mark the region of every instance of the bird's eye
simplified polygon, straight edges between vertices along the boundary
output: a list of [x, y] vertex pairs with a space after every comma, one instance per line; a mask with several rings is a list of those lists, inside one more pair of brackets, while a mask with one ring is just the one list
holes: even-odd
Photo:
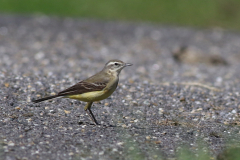
[[120, 64], [116, 63], [115, 62], [115, 66], [118, 66]]

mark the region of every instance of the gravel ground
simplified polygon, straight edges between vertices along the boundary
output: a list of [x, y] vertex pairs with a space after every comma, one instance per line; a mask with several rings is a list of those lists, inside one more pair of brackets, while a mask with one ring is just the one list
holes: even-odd
[[[207, 145], [205, 149], [215, 158], [229, 144], [228, 140], [239, 142], [240, 98], [240, 34], [223, 30], [218, 28], [208, 30], [147, 24], [65, 18], [48, 17], [44, 16], [32, 17], [0, 15], [0, 111], [0, 156], [8, 160], [23, 159], [131, 159], [156, 159], [160, 157], [168, 159], [175, 158], [182, 145], [186, 146], [194, 152], [199, 149], [198, 145], [199, 139]], [[56, 93], [88, 77], [101, 70], [105, 63], [111, 59], [118, 59], [135, 64], [123, 70], [120, 76], [120, 82], [118, 87], [111, 97], [93, 105], [92, 110], [101, 125], [96, 127], [85, 113], [83, 108], [85, 103], [67, 99], [56, 99], [32, 105], [31, 100]]]

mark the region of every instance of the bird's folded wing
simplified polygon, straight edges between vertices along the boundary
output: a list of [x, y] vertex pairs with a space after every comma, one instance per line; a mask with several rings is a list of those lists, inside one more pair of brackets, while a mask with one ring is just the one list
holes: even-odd
[[66, 89], [58, 93], [59, 96], [61, 96], [74, 95], [86, 93], [89, 92], [100, 91], [104, 89], [106, 87], [107, 83], [103, 82], [98, 82], [90, 83], [82, 81], [78, 83], [69, 88]]

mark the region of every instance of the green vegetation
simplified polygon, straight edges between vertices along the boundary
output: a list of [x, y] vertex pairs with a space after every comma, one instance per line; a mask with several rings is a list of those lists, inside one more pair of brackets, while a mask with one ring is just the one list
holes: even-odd
[[179, 151], [178, 149], [178, 154], [177, 159], [180, 160], [210, 160], [214, 158], [210, 156], [209, 150], [206, 144], [204, 146], [203, 142], [199, 141], [198, 144], [198, 146], [196, 146], [196, 150], [194, 153], [190, 148], [186, 147], [180, 147]]
[[[177, 154], [175, 158], [173, 159], [180, 160], [240, 160], [240, 153], [239, 155], [240, 148], [238, 145], [232, 144], [230, 145], [215, 157], [215, 156], [211, 154], [211, 151], [207, 144], [203, 141], [199, 139], [197, 145], [197, 146], [188, 147], [190, 145], [180, 146], [177, 149]], [[126, 154], [126, 159], [132, 159], [143, 160], [145, 159], [162, 160], [166, 158], [163, 158], [161, 149], [157, 149], [152, 145], [146, 145], [145, 151], [148, 154], [144, 154], [142, 150], [138, 147], [139, 145], [135, 142], [131, 141], [131, 139], [127, 139], [129, 140], [125, 142], [124, 154]]]
[[112, 20], [142, 21], [166, 24], [186, 25], [190, 26], [209, 27], [220, 27], [240, 30], [240, 0], [153, 0], [149, 1], [139, 0], [123, 0], [119, 1], [109, 0], [87, 0], [89, 1], [81, 0], [0, 0], [0, 13], [41, 14], [64, 16], [82, 17]]

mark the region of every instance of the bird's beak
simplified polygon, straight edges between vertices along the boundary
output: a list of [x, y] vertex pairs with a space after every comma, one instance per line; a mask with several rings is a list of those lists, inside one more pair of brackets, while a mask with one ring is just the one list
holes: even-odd
[[125, 67], [128, 66], [132, 66], [134, 64], [129, 63], [125, 63]]

